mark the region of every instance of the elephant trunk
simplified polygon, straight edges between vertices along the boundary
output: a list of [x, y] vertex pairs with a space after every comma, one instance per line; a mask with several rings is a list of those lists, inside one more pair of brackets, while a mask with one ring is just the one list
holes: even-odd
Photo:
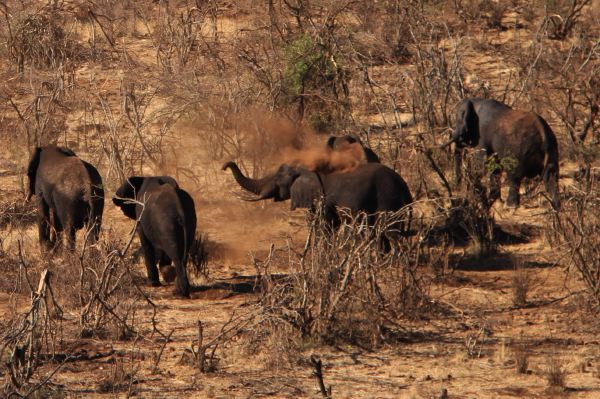
[[269, 176], [259, 179], [254, 179], [245, 177], [235, 162], [229, 161], [223, 165], [222, 170], [231, 169], [233, 175], [238, 184], [243, 188], [248, 191], [260, 196], [260, 199], [264, 199], [272, 197], [273, 185], [273, 176]]

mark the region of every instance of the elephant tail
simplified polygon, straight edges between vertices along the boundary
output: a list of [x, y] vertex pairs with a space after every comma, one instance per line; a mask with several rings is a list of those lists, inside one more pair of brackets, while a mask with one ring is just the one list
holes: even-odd
[[543, 135], [543, 145], [544, 157], [543, 178], [546, 188], [552, 198], [552, 205], [555, 210], [560, 209], [560, 200], [558, 190], [559, 166], [558, 144], [556, 136], [549, 125], [542, 117], [538, 117]]

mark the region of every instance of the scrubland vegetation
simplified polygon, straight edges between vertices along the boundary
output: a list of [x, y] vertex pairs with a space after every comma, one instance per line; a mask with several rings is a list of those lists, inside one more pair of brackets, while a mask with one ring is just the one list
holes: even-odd
[[[600, 2], [596, 0], [460, 0], [448, 1], [370, 0], [116, 1], [0, 1], [0, 322], [0, 397], [379, 397], [434, 398], [446, 389], [449, 398], [560, 397], [579, 398], [600, 396], [600, 349], [597, 342], [600, 302], [600, 234], [597, 148], [600, 137]], [[406, 180], [414, 198], [410, 236], [393, 240], [391, 252], [380, 252], [380, 240], [388, 227], [408, 219], [408, 210], [383, 216], [371, 227], [360, 215], [348, 216], [334, 235], [321, 222], [320, 212], [289, 211], [289, 204], [246, 202], [229, 175], [220, 170], [224, 161], [235, 160], [248, 175], [261, 176], [291, 157], [323, 146], [329, 135], [355, 134]], [[511, 168], [511, 158], [483, 164], [472, 150], [464, 156], [462, 184], [454, 181], [452, 149], [442, 147], [454, 125], [456, 105], [465, 97], [493, 98], [517, 108], [535, 111], [547, 120], [559, 140], [561, 212], [553, 211], [539, 178], [528, 181], [522, 191], [521, 207], [515, 210], [490, 200], [487, 175], [497, 167]], [[174, 299], [171, 286], [149, 287], [132, 226], [109, 199], [127, 175], [172, 175], [195, 199], [198, 218], [197, 238], [188, 267], [193, 287], [191, 299]], [[92, 245], [81, 231], [76, 251], [45, 255], [38, 247], [35, 204], [25, 201], [29, 153], [38, 145], [65, 145], [99, 169], [107, 197], [101, 239]]]

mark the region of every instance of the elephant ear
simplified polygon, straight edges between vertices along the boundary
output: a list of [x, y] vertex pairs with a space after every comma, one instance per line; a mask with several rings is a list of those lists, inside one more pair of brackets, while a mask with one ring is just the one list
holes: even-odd
[[317, 200], [324, 195], [321, 183], [316, 173], [307, 171], [305, 171], [297, 177], [291, 187], [291, 210], [294, 210], [298, 208], [312, 208], [316, 200]]
[[37, 172], [39, 166], [41, 154], [42, 149], [40, 147], [36, 147], [33, 153], [27, 169], [27, 174], [29, 181], [29, 191], [27, 197], [28, 202], [35, 193], [35, 184]]
[[465, 135], [464, 139], [467, 144], [473, 147], [479, 143], [479, 119], [474, 107], [473, 103], [470, 99], [466, 104], [466, 108], [463, 119], [463, 127], [465, 130]]
[[144, 183], [145, 179], [144, 177], [134, 176], [130, 176], [117, 190], [113, 199], [113, 203], [121, 208], [121, 209], [126, 216], [132, 219], [137, 219], [136, 212], [136, 205], [133, 201], [140, 196], [143, 183]]

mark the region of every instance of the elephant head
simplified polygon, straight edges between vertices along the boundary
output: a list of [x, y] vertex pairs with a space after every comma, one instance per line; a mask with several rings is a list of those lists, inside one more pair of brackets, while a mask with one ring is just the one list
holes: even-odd
[[479, 125], [479, 119], [474, 107], [473, 102], [468, 100], [460, 104], [457, 110], [456, 127], [452, 134], [451, 139], [448, 144], [454, 142], [459, 149], [466, 146], [473, 147], [477, 146], [480, 138]]
[[282, 164], [275, 173], [259, 179], [252, 179], [244, 176], [235, 162], [228, 162], [223, 165], [223, 170], [231, 169], [234, 177], [240, 186], [246, 190], [259, 196], [254, 200], [259, 200], [272, 199], [276, 202], [283, 201], [291, 199], [291, 209], [312, 207], [314, 201], [320, 197], [323, 193], [322, 183], [317, 173], [313, 172], [301, 167]]
[[361, 146], [364, 152], [366, 163], [380, 163], [379, 157], [369, 148], [364, 146], [360, 139], [356, 135], [337, 136], [331, 136], [327, 141], [327, 147], [332, 150], [343, 150], [349, 145], [356, 143]]
[[121, 209], [126, 216], [132, 219], [137, 219], [136, 212], [136, 205], [135, 200], [141, 200], [145, 190], [149, 184], [157, 184], [155, 185], [169, 184], [176, 188], [179, 188], [177, 182], [172, 178], [168, 176], [150, 177], [130, 176], [117, 190], [112, 200], [115, 205], [121, 208]]
[[41, 147], [36, 147], [33, 152], [29, 163], [27, 171], [27, 175], [29, 180], [29, 190], [26, 199], [28, 202], [34, 194], [35, 196], [35, 185], [37, 174], [38, 169], [43, 149], [52, 150], [56, 150], [66, 156], [76, 156], [76, 154], [70, 149], [63, 147], [58, 147], [50, 145], [43, 148]]

